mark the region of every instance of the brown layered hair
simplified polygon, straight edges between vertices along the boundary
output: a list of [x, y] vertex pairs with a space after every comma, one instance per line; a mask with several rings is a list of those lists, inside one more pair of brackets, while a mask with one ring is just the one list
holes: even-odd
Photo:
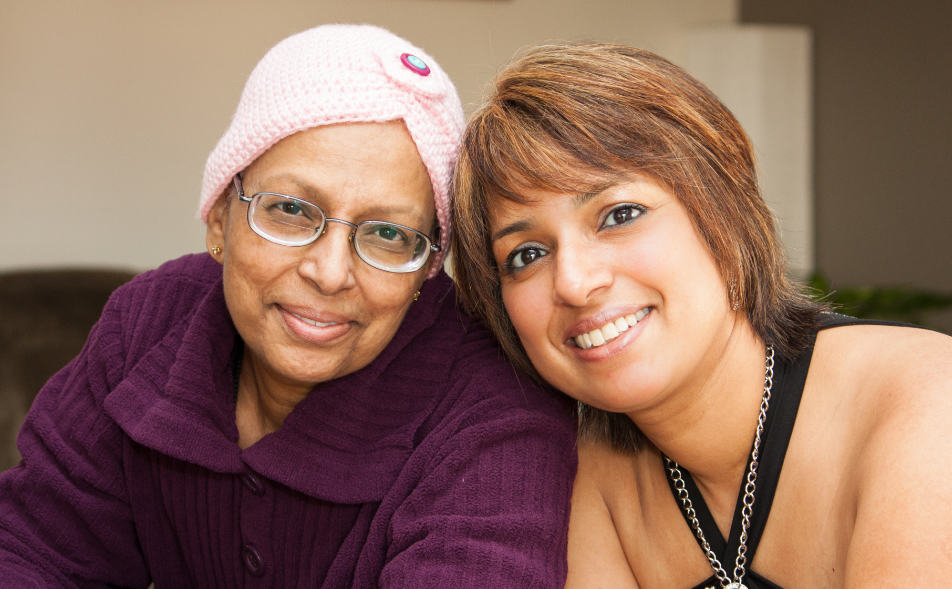
[[[631, 173], [647, 174], [673, 192], [684, 206], [730, 288], [730, 301], [745, 313], [757, 336], [774, 345], [777, 355], [790, 359], [807, 345], [821, 308], [787, 278], [783, 254], [772, 216], [759, 191], [751, 143], [735, 118], [708, 88], [675, 65], [650, 52], [615, 44], [544, 45], [525, 52], [498, 75], [488, 101], [474, 114], [466, 129], [455, 178], [454, 234], [451, 245], [455, 279], [464, 305], [486, 322], [514, 364], [538, 378], [503, 307], [499, 273], [492, 254], [488, 214], [496, 198], [524, 202], [519, 195], [529, 188], [566, 193], [587, 192], [604, 180]], [[639, 446], [641, 435], [628, 417], [582, 406], [581, 433], [629, 450]]]

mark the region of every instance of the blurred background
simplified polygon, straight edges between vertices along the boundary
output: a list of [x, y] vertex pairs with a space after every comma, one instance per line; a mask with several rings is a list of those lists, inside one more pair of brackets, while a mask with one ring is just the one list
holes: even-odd
[[820, 0], [383, 0], [273, 0], [268, 3], [248, 0], [82, 0], [0, 0], [0, 272], [58, 268], [97, 268], [142, 271], [185, 253], [204, 250], [203, 227], [194, 215], [204, 161], [228, 123], [251, 68], [270, 46], [291, 33], [327, 22], [367, 22], [387, 27], [435, 55], [456, 83], [468, 114], [478, 103], [494, 73], [521, 48], [546, 41], [587, 39], [618, 41], [653, 50], [686, 67], [721, 96], [749, 131], [757, 148], [765, 194], [780, 221], [793, 273], [847, 296], [884, 295], [912, 304], [918, 320], [952, 332], [952, 312], [928, 306], [952, 291], [951, 231], [952, 49], [946, 28], [952, 20], [952, 5], [944, 1]]

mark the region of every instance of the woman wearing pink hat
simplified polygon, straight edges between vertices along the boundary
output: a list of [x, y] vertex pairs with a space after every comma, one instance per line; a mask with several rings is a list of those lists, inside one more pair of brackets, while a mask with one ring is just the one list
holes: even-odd
[[281, 42], [262, 59], [248, 81], [232, 123], [207, 161], [200, 204], [210, 254], [186, 256], [140, 276], [113, 294], [82, 353], [42, 389], [19, 437], [22, 464], [0, 476], [0, 586], [312, 587], [546, 587], [564, 584], [568, 504], [574, 470], [574, 421], [563, 402], [513, 371], [482, 327], [459, 311], [452, 283], [440, 269], [451, 229], [449, 185], [463, 123], [459, 98], [443, 70], [420, 49], [378, 27], [334, 25], [305, 31]]

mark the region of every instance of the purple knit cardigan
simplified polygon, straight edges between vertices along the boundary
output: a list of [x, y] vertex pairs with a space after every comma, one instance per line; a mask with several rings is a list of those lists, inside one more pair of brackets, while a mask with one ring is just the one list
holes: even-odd
[[288, 416], [282, 428], [242, 451], [237, 444], [231, 361], [236, 332], [224, 304], [220, 266], [205, 254], [181, 258], [136, 278], [113, 295], [79, 356], [48, 382], [37, 398], [17, 441], [24, 462], [0, 476], [0, 587], [145, 587], [151, 580], [158, 588], [203, 587], [454, 587], [562, 587], [565, 577], [566, 526], [575, 465], [574, 422], [566, 401], [515, 373], [482, 327], [459, 311], [451, 282], [444, 274], [427, 281], [390, 345], [365, 369], [319, 386]]

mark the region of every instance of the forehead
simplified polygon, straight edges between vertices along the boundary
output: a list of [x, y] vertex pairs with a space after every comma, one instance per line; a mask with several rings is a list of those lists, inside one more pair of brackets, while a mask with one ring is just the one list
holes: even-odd
[[428, 173], [413, 141], [401, 120], [382, 123], [354, 123], [330, 125], [308, 129], [282, 139], [263, 154], [248, 167], [245, 176], [249, 188], [256, 191], [288, 192], [301, 197], [318, 199], [323, 203], [339, 205], [388, 206], [415, 207], [428, 212], [433, 211], [433, 192]]

